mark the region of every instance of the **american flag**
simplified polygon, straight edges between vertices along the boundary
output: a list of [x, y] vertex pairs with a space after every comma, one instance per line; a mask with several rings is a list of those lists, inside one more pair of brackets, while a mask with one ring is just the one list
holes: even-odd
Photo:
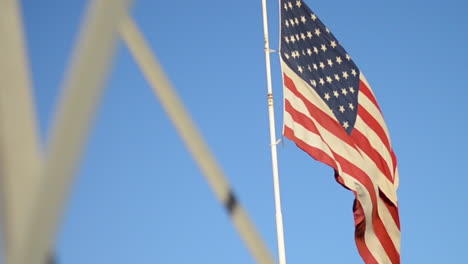
[[280, 50], [284, 89], [284, 135], [315, 159], [332, 167], [335, 171], [336, 180], [342, 185], [353, 192], [356, 198], [354, 203], [355, 239], [358, 250], [365, 263], [400, 263], [400, 226], [396, 191], [399, 183], [396, 157], [392, 149], [388, 131], [378, 104], [369, 84], [351, 58], [330, 31], [301, 0], [281, 0], [281, 46]]

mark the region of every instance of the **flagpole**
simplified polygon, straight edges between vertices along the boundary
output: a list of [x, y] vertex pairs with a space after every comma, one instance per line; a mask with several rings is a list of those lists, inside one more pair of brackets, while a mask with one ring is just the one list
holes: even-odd
[[262, 0], [262, 10], [263, 20], [265, 52], [266, 72], [267, 78], [268, 100], [269, 123], [270, 133], [270, 143], [272, 162], [272, 168], [274, 187], [275, 208], [276, 214], [276, 221], [277, 237], [279, 260], [279, 264], [286, 264], [286, 259], [284, 237], [283, 219], [282, 215], [281, 206], [280, 187], [278, 170], [277, 149], [277, 144], [275, 128], [274, 102], [272, 88], [271, 71], [270, 54], [272, 51], [269, 46], [269, 33], [268, 26], [267, 7], [266, 0]]

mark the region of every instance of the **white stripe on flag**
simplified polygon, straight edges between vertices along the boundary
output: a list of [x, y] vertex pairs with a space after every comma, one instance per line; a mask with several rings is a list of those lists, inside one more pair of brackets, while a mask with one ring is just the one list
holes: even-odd
[[[354, 129], [355, 129], [365, 136], [369, 141], [370, 146], [380, 155], [386, 164], [389, 169], [390, 173], [394, 174], [393, 173], [394, 164], [389, 151], [385, 146], [378, 135], [368, 126], [362, 120], [358, 115], [355, 125]], [[389, 175], [392, 176], [394, 175]]]
[[[369, 112], [379, 123], [382, 127], [384, 131], [387, 136], [389, 143], [391, 146], [391, 141], [386, 123], [384, 120], [383, 115], [379, 109], [379, 107], [377, 107], [370, 101], [369, 100], [370, 104], [374, 105], [375, 109], [375, 111]], [[360, 74], [360, 78], [369, 89], [369, 90], [375, 99], [376, 99], [375, 95], [371, 87], [362, 72]], [[368, 107], [371, 105], [366, 105], [366, 109], [370, 109], [368, 110], [372, 109]], [[361, 99], [359, 96], [358, 101], [360, 103], [361, 103]], [[362, 96], [363, 94], [359, 95]]]

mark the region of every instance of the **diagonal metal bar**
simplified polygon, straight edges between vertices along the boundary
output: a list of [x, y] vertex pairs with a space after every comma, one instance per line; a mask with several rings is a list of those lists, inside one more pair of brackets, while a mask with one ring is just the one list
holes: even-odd
[[274, 263], [270, 253], [251, 222], [246, 212], [237, 201], [231, 189], [227, 180], [191, 119], [183, 104], [172, 87], [162, 68], [157, 61], [136, 25], [130, 17], [125, 17], [121, 24], [120, 31], [121, 35], [161, 103], [196, 162], [200, 168], [219, 201], [224, 205], [231, 217], [234, 224], [257, 263]]
[[19, 2], [15, 0], [0, 0], [0, 186], [1, 218], [3, 238], [4, 263], [14, 263], [16, 258], [22, 254], [21, 247], [27, 238], [25, 232], [27, 221], [32, 208], [33, 196], [36, 192], [38, 181], [40, 162], [39, 146], [33, 94], [32, 92], [28, 61]]
[[27, 229], [29, 239], [23, 250], [23, 256], [18, 264], [43, 264], [47, 259], [49, 250], [53, 245], [56, 232], [73, 177], [72, 176], [84, 145], [87, 136], [87, 132], [95, 112], [113, 56], [117, 37], [117, 32], [119, 23], [129, 7], [131, 0], [95, 0], [90, 4], [69, 71], [64, 84], [63, 93], [55, 119], [49, 143], [45, 163], [41, 175], [41, 182], [32, 216]]

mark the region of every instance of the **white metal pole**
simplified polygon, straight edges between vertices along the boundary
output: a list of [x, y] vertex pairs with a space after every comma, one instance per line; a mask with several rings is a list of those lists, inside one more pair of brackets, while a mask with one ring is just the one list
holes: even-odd
[[277, 144], [275, 128], [274, 102], [273, 97], [271, 75], [270, 53], [272, 52], [269, 46], [269, 33], [268, 26], [267, 7], [266, 0], [262, 0], [263, 27], [264, 29], [265, 58], [266, 64], [267, 85], [268, 93], [268, 110], [269, 114], [270, 136], [270, 142], [272, 162], [272, 168], [274, 187], [276, 218], [279, 261], [280, 264], [286, 264], [286, 259], [284, 237], [283, 219], [281, 207], [280, 186], [278, 169], [277, 152]]
[[227, 180], [212, 154], [186, 110], [183, 104], [177, 95], [157, 59], [153, 54], [134, 21], [130, 17], [126, 17], [122, 22], [120, 32], [123, 39], [153, 90], [157, 96], [168, 115], [188, 149], [197, 163], [218, 199], [223, 203], [231, 217], [234, 224], [257, 263], [266, 264], [274, 264], [272, 256], [257, 232], [244, 209], [236, 199]]

